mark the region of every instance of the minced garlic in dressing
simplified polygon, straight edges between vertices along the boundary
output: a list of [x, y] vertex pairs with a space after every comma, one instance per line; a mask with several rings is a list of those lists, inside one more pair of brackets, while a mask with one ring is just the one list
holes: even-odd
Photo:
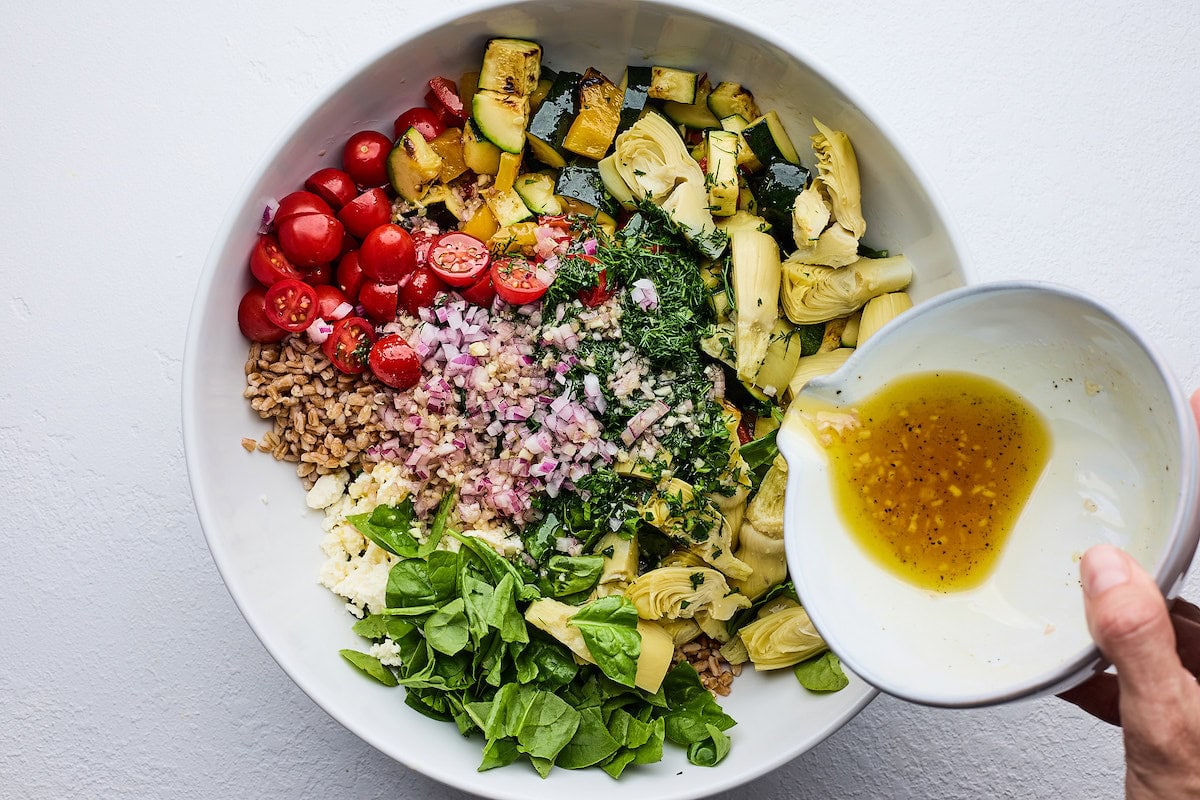
[[954, 591], [976, 587], [986, 578], [1049, 459], [1051, 440], [1046, 422], [1028, 402], [1002, 384], [980, 376], [956, 372], [932, 372], [907, 376], [890, 383], [855, 407], [853, 424], [838, 426], [821, 438], [830, 455], [835, 499], [844, 520], [866, 550], [893, 573], [918, 586], [939, 591]]

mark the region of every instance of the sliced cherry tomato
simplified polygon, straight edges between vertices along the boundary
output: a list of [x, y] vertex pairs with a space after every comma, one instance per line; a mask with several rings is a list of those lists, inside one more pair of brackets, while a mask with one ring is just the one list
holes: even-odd
[[579, 300], [585, 307], [592, 308], [600, 305], [606, 302], [614, 296], [615, 292], [610, 290], [607, 286], [606, 270], [602, 269], [597, 276], [597, 285], [591, 288], [578, 291]]
[[280, 201], [274, 217], [273, 223], [278, 227], [281, 222], [291, 217], [308, 214], [323, 214], [332, 216], [333, 210], [328, 203], [316, 194], [306, 191], [297, 191], [284, 196]]
[[366, 280], [359, 288], [358, 301], [369, 319], [382, 324], [393, 322], [397, 315], [399, 292], [398, 284]]
[[461, 232], [449, 232], [439, 237], [430, 249], [427, 258], [428, 264], [441, 279], [451, 286], [462, 287], [474, 284], [489, 266], [490, 256], [487, 246], [477, 238]]
[[254, 277], [265, 286], [269, 286], [280, 280], [302, 278], [301, 272], [289, 261], [280, 248], [278, 240], [274, 234], [269, 233], [260, 236], [250, 256], [250, 270]]
[[484, 308], [490, 308], [496, 296], [490, 273], [486, 273], [473, 285], [458, 290], [460, 295], [467, 301]]
[[291, 216], [276, 225], [280, 247], [285, 256], [295, 265], [302, 268], [310, 267], [331, 262], [340, 255], [344, 234], [343, 225], [331, 215], [327, 214], [310, 213]]
[[350, 175], [345, 171], [330, 167], [319, 170], [309, 177], [305, 183], [305, 188], [310, 192], [314, 193], [331, 206], [334, 211], [338, 210], [357, 196], [358, 192], [354, 182]]
[[371, 346], [375, 340], [374, 329], [370, 322], [360, 317], [347, 317], [334, 323], [332, 333], [322, 345], [322, 351], [335, 367], [344, 373], [355, 374], [363, 372], [367, 365]]
[[421, 266], [408, 276], [408, 279], [399, 286], [399, 305], [412, 316], [417, 316], [420, 309], [430, 307], [439, 293], [446, 290], [446, 284], [437, 277], [431, 269]]
[[348, 232], [359, 239], [365, 238], [373, 229], [390, 221], [392, 212], [391, 201], [382, 189], [375, 188], [362, 193], [345, 205], [338, 213], [338, 218], [343, 224]]
[[534, 264], [522, 258], [501, 258], [492, 263], [491, 276], [496, 291], [503, 300], [512, 305], [522, 305], [534, 302], [543, 296], [549, 287], [537, 276]]
[[392, 148], [392, 141], [384, 134], [377, 131], [367, 130], [354, 133], [343, 148], [343, 166], [345, 170], [358, 185], [369, 187], [381, 186], [388, 181], [386, 166], [386, 160]]
[[425, 96], [426, 105], [431, 109], [440, 114], [449, 127], [451, 123], [462, 125], [467, 121], [468, 113], [459, 95], [456, 83], [451, 79], [444, 77], [435, 77], [429, 81], [429, 89]]
[[332, 284], [334, 268], [332, 263], [323, 263], [301, 270], [301, 279], [313, 287]]
[[326, 320], [330, 320], [334, 311], [342, 304], [348, 301], [345, 294], [339, 288], [329, 285], [315, 286], [317, 301], [317, 316]]
[[396, 224], [386, 224], [373, 229], [364, 239], [359, 251], [359, 262], [364, 274], [368, 279], [385, 282], [395, 283], [415, 269], [417, 264], [415, 246], [413, 240], [408, 231]]
[[239, 304], [237, 315], [239, 328], [244, 336], [254, 342], [267, 343], [278, 342], [287, 336], [287, 331], [274, 324], [266, 315], [266, 292], [262, 287], [254, 286], [244, 295]]
[[398, 140], [409, 128], [416, 128], [421, 135], [428, 141], [433, 139], [445, 131], [446, 127], [439, 115], [429, 108], [421, 107], [414, 107], [404, 112], [397, 117], [394, 123], [395, 136]]
[[371, 348], [369, 356], [369, 364], [372, 371], [381, 382], [394, 388], [405, 390], [412, 388], [419, 382], [421, 373], [420, 361], [411, 346], [399, 334], [389, 334], [379, 339]]
[[359, 263], [357, 251], [352, 251], [343, 255], [339, 261], [336, 270], [336, 284], [345, 294], [352, 303], [357, 300], [360, 288], [365, 279]]
[[288, 279], [273, 284], [266, 292], [266, 314], [268, 319], [284, 330], [295, 333], [305, 330], [317, 316], [317, 295], [314, 288], [298, 280]]

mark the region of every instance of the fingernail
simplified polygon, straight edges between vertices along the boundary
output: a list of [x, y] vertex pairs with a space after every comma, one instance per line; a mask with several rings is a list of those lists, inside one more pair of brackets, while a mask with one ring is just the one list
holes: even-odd
[[1081, 575], [1084, 592], [1091, 597], [1095, 597], [1110, 589], [1127, 582], [1130, 577], [1128, 563], [1117, 548], [1108, 545], [1097, 545], [1086, 552], [1081, 563]]

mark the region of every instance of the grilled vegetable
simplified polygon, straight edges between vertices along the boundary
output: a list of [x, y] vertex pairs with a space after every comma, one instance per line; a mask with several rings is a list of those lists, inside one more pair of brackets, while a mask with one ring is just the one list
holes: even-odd
[[613, 200], [606, 189], [597, 163], [586, 159], [575, 159], [560, 170], [555, 186], [555, 194], [577, 200], [595, 209], [610, 213], [615, 210]]
[[707, 103], [707, 99], [712, 90], [708, 77], [704, 75], [699, 80], [694, 101], [689, 104], [668, 100], [663, 103], [663, 112], [675, 123], [697, 129], [715, 128], [720, 127], [720, 121], [710, 109]]
[[861, 238], [866, 230], [866, 222], [862, 215], [860, 178], [855, 153], [845, 132], [832, 130], [814, 118], [819, 133], [811, 137], [814, 151], [817, 157], [818, 180], [824, 185], [830, 198], [833, 217], [857, 239]]
[[462, 136], [463, 156], [464, 162], [470, 169], [478, 174], [495, 175], [499, 168], [501, 151], [498, 147], [486, 139], [479, 130], [474, 120], [470, 119], [464, 127]]
[[685, 104], [690, 104], [695, 102], [700, 79], [697, 73], [676, 69], [658, 66], [653, 66], [651, 70], [651, 79], [647, 92], [649, 97], [661, 100], [673, 101]]
[[541, 71], [541, 47], [535, 42], [519, 39], [498, 38], [488, 40], [478, 81], [478, 90], [488, 90], [510, 95], [527, 96], [536, 89]]
[[747, 120], [757, 119], [761, 114], [752, 94], [739, 84], [730, 82], [721, 82], [707, 98], [707, 105], [718, 118], [724, 118], [737, 114]]
[[862, 310], [860, 328], [857, 339], [858, 344], [865, 342], [875, 334], [880, 328], [905, 311], [912, 308], [913, 304], [909, 295], [905, 292], [893, 292], [873, 298], [865, 304]]
[[526, 138], [525, 132], [529, 119], [528, 96], [509, 94], [480, 88], [473, 98], [472, 115], [480, 133], [488, 140], [504, 151], [512, 153], [520, 153], [524, 146]]
[[780, 236], [786, 237], [786, 232], [791, 230], [793, 213], [796, 197], [803, 192], [809, 182], [809, 172], [804, 168], [783, 160], [777, 160], [769, 162], [762, 171], [749, 177], [747, 182], [758, 205], [758, 213], [769, 221]]
[[552, 168], [560, 168], [566, 163], [562, 145], [578, 110], [578, 82], [582, 75], [565, 71], [558, 74], [544, 101], [530, 120], [527, 136], [530, 152], [541, 162]]
[[619, 87], [623, 92], [623, 98], [618, 131], [622, 132], [630, 127], [641, 118], [649, 98], [649, 89], [652, 76], [650, 67], [634, 66], [628, 66]]
[[387, 159], [387, 171], [392, 186], [400, 196], [409, 201], [419, 201], [433, 182], [440, 177], [442, 169], [442, 159], [419, 132], [414, 128], [409, 128], [400, 138]]
[[736, 323], [737, 334], [736, 339], [737, 373], [740, 380], [752, 381], [763, 362], [770, 344], [770, 337], [778, 315], [778, 302], [781, 280], [781, 267], [778, 246], [770, 235], [754, 230], [738, 230], [731, 234], [734, 297], [737, 308]]
[[442, 161], [439, 181], [444, 184], [449, 183], [465, 172], [469, 168], [464, 160], [462, 134], [462, 130], [455, 128], [448, 128], [429, 142], [430, 148], [441, 157]]
[[794, 164], [800, 164], [799, 156], [776, 111], [771, 111], [754, 119], [741, 133], [760, 161], [765, 164], [773, 160], [782, 159]]
[[623, 94], [603, 73], [589, 67], [578, 83], [579, 111], [562, 143], [563, 149], [597, 161], [606, 154], [618, 129]]
[[796, 333], [794, 326], [784, 319], [778, 317], [771, 332], [769, 345], [762, 364], [753, 378], [753, 384], [775, 397], [780, 397], [790, 380], [802, 355], [802, 337]]
[[555, 180], [552, 174], [544, 172], [519, 175], [516, 179], [513, 187], [532, 213], [540, 215], [557, 215], [563, 212], [562, 204], [555, 193]]
[[714, 217], [730, 217], [736, 212], [739, 188], [737, 169], [737, 156], [739, 145], [738, 134], [721, 130], [710, 130], [705, 133], [707, 148], [707, 177], [709, 208]]

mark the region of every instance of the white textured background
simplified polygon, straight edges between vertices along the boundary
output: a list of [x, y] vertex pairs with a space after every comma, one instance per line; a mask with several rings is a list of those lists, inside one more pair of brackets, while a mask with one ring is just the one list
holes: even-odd
[[[303, 695], [273, 662], [238, 615], [206, 550], [186, 486], [178, 409], [181, 354], [191, 297], [213, 234], [238, 186], [289, 120], [322, 88], [450, 1], [146, 2], [50, 4], [8, 0], [0, 33], [0, 318], [5, 328], [0, 363], [0, 798], [464, 797], [390, 761], [343, 729]], [[831, 0], [738, 0], [733, 6], [778, 28], [857, 91], [906, 145], [943, 195], [980, 278], [1048, 278], [1089, 289], [1155, 339], [1185, 385], [1199, 384], [1200, 217], [1200, 5], [1174, 2], [935, 2], [880, 8]], [[983, 711], [933, 711], [882, 698], [818, 748], [744, 790], [755, 798], [1116, 798], [1122, 795], [1120, 735], [1053, 698]], [[1185, 594], [1200, 595], [1195, 573]]]

